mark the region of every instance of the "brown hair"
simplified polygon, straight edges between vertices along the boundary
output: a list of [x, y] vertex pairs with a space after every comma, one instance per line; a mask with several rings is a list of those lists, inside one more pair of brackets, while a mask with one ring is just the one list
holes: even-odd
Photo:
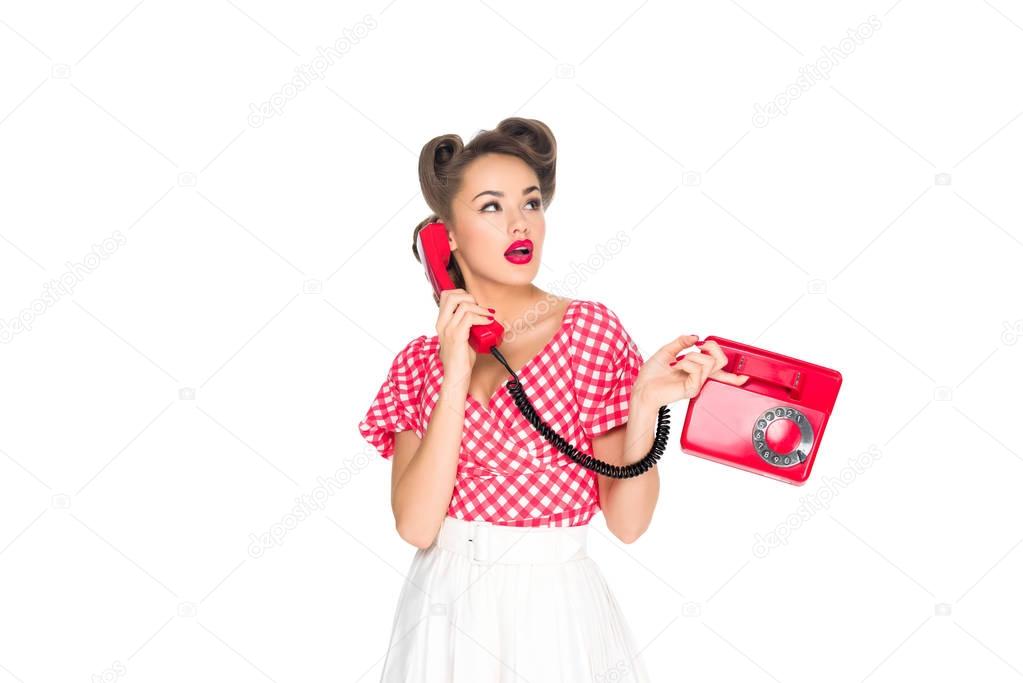
[[[512, 117], [502, 120], [494, 130], [482, 130], [465, 145], [458, 134], [446, 134], [433, 138], [421, 150], [419, 162], [420, 184], [424, 198], [433, 213], [417, 225], [412, 235], [412, 250], [416, 260], [420, 261], [415, 240], [420, 230], [430, 223], [450, 220], [454, 197], [460, 189], [466, 167], [480, 156], [491, 153], [508, 154], [522, 159], [537, 174], [544, 210], [548, 207], [554, 196], [557, 149], [555, 138], [549, 127], [539, 120]], [[448, 273], [457, 288], [465, 288], [465, 282], [456, 261], [453, 257], [449, 262]]]

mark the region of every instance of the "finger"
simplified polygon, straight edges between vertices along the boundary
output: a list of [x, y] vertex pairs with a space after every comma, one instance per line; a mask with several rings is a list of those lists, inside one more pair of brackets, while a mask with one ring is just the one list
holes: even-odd
[[702, 386], [698, 381], [697, 375], [689, 375], [683, 383], [686, 389], [685, 393], [688, 398], [698, 394]]
[[699, 337], [698, 335], [687, 334], [677, 337], [659, 349], [652, 355], [667, 363], [674, 361], [681, 351], [695, 344]]
[[712, 340], [708, 340], [701, 346], [701, 350], [705, 351], [711, 355], [716, 361], [714, 370], [719, 370], [729, 363], [727, 357], [718, 344]]
[[480, 306], [468, 298], [462, 298], [454, 301], [455, 310], [467, 312], [481, 312], [485, 314], [487, 313], [486, 309]]
[[456, 288], [455, 289], [443, 290], [441, 296], [446, 299], [456, 302], [467, 301], [475, 302], [473, 295], [464, 289]]
[[689, 358], [698, 363], [711, 367], [714, 365], [715, 361], [710, 355], [701, 353], [699, 349], [687, 353], [682, 357]]
[[[700, 355], [700, 351], [697, 345], [694, 350], [686, 352], [686, 354], [682, 355], [677, 351], [674, 353], [673, 357], [669, 360], [668, 365], [670, 366], [674, 365], [684, 357], [692, 355], [692, 356], [696, 356]], [[690, 344], [690, 345], [683, 348], [688, 348], [695, 345]], [[688, 335], [691, 337], [695, 337], [695, 335]], [[662, 350], [668, 348], [666, 345]]]
[[457, 328], [460, 324], [465, 314], [465, 309], [460, 306], [456, 306], [452, 311], [446, 325], [449, 328]]
[[469, 308], [474, 312], [482, 315], [486, 317], [492, 315], [490, 309], [478, 304], [474, 303], [472, 304], [463, 304], [463, 306], [467, 306]]
[[488, 309], [468, 300], [462, 300], [457, 302], [457, 306], [453, 315], [453, 321], [457, 324], [464, 324], [468, 318], [468, 325], [487, 324], [490, 322], [490, 314]]
[[746, 375], [737, 375], [733, 373], [723, 371], [719, 371], [709, 375], [712, 379], [737, 386], [740, 386], [746, 382], [750, 377]]
[[440, 297], [442, 301], [453, 300], [460, 300], [470, 295], [464, 288], [453, 288], [450, 289], [441, 290]]
[[459, 334], [459, 338], [467, 338], [467, 331], [469, 327], [476, 325], [485, 325], [491, 322], [488, 315], [481, 314], [466, 310], [463, 315], [458, 324]]
[[[707, 368], [707, 374], [714, 371], [714, 359], [706, 354], [701, 354], [698, 349], [687, 353], [674, 362], [679, 362], [682, 358], [686, 358], [695, 362], [702, 366]], [[669, 365], [673, 365], [676, 363], [672, 363]]]
[[437, 326], [442, 329], [450, 325], [455, 316], [458, 311], [458, 301], [454, 299], [447, 299], [441, 306], [441, 311], [437, 318]]
[[[457, 306], [456, 311], [466, 313], [482, 315], [485, 317], [491, 315], [487, 308], [467, 300], [462, 300], [457, 302]], [[470, 324], [480, 324], [474, 321]]]
[[700, 376], [703, 366], [689, 358], [688, 355], [684, 357], [676, 364], [676, 369], [680, 369], [684, 371], [688, 374], [698, 378]]
[[701, 364], [700, 386], [702, 386], [710, 375], [718, 369], [715, 366], [716, 362], [715, 359], [705, 354], [699, 353], [694, 356], [693, 360]]
[[714, 359], [707, 355], [701, 353], [697, 350], [684, 355], [683, 358], [689, 360], [694, 363], [699, 367], [698, 377], [701, 385], [705, 382], [707, 377], [714, 371]]
[[484, 316], [468, 311], [456, 312], [448, 326], [445, 330], [444, 333], [449, 340], [460, 343], [464, 343], [468, 340], [470, 335], [469, 330], [474, 325], [490, 323]]
[[451, 319], [459, 303], [466, 301], [470, 295], [462, 289], [451, 289], [441, 291], [439, 304], [440, 310], [438, 316], [438, 327], [444, 327]]

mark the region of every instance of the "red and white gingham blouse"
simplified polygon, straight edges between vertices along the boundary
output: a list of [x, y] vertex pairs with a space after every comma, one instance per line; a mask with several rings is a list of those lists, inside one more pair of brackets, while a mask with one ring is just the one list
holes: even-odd
[[[509, 526], [573, 526], [587, 524], [600, 506], [596, 473], [580, 466], [555, 448], [522, 416], [504, 382], [486, 407], [467, 394], [465, 420], [454, 489], [447, 515], [466, 520], [481, 520]], [[584, 453], [592, 454], [591, 438], [627, 422], [632, 387], [644, 359], [614, 312], [599, 302], [572, 299], [567, 306], [561, 327], [548, 344], [516, 373], [540, 418]], [[386, 378], [358, 428], [362, 436], [386, 458], [393, 456], [395, 431], [412, 430], [422, 439], [439, 394], [443, 374], [438, 337], [422, 335], [410, 341], [396, 356]]]

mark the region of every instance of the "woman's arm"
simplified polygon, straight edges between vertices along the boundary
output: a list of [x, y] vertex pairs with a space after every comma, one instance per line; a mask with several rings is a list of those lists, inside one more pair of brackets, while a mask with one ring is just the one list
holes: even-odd
[[403, 539], [419, 548], [427, 548], [433, 543], [449, 508], [454, 489], [465, 419], [465, 409], [470, 377], [477, 355], [468, 342], [471, 325], [488, 324], [493, 318], [487, 309], [477, 304], [474, 297], [462, 288], [444, 290], [440, 293], [437, 325], [440, 358], [444, 372], [437, 400], [420, 442], [416, 434], [399, 433], [395, 437], [395, 459], [392, 465], [392, 507], [397, 531]]
[[[678, 357], [681, 350], [697, 344], [697, 335], [681, 335], [659, 349], [642, 365], [631, 390], [628, 422], [592, 439], [595, 457], [614, 464], [630, 464], [641, 460], [653, 445], [657, 416], [660, 406], [696, 396], [709, 378], [739, 386], [747, 381], [748, 376], [722, 371], [728, 360], [715, 341], [708, 341], [694, 351]], [[598, 474], [601, 504], [609, 530], [624, 543], [632, 543], [646, 530], [650, 522], [659, 492], [659, 477], [656, 465], [643, 474], [627, 479], [610, 479]]]
[[411, 430], [397, 433], [395, 437], [395, 449], [392, 467], [392, 484], [391, 503], [397, 531], [402, 539], [419, 548], [427, 548], [432, 544], [446, 515], [453, 493], [464, 423], [468, 382], [445, 378], [442, 382], [438, 398], [422, 440]]
[[[598, 483], [601, 506], [608, 529], [622, 542], [631, 543], [645, 532], [652, 518], [659, 494], [659, 473], [656, 465], [641, 475], [625, 479], [618, 479], [598, 475]], [[610, 430], [593, 438], [592, 445], [594, 457], [612, 464], [623, 465], [638, 462], [647, 454], [653, 445], [659, 406], [651, 406], [634, 389], [630, 402], [627, 424]]]

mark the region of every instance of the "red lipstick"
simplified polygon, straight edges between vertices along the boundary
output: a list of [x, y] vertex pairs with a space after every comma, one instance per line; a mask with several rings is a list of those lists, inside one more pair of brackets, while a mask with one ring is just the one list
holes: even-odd
[[509, 261], [515, 264], [525, 264], [531, 261], [533, 253], [533, 244], [531, 240], [527, 239], [523, 240], [517, 240], [510, 245], [504, 254], [505, 258]]

